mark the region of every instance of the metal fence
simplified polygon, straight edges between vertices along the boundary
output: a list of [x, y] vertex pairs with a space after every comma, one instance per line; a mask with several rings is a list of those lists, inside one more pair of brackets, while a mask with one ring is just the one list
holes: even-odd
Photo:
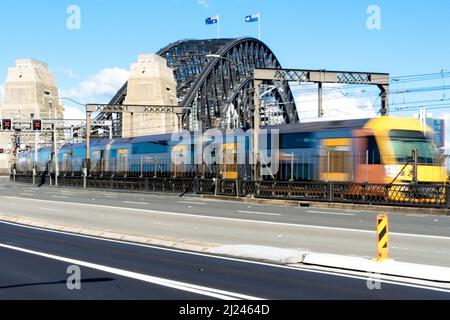
[[[397, 156], [384, 155], [382, 160], [380, 154], [374, 151], [354, 152], [344, 148], [335, 151], [325, 150], [306, 149], [290, 153], [281, 152], [278, 166], [270, 167], [270, 179], [280, 181], [354, 181], [362, 183], [378, 183], [383, 181], [385, 174], [393, 184], [412, 179], [404, 176], [397, 176], [405, 169], [404, 165], [411, 164], [412, 156], [401, 155]], [[229, 166], [217, 164], [211, 165], [184, 164], [176, 165], [171, 156], [163, 154], [153, 155], [127, 155], [114, 157], [107, 160], [98, 155], [91, 157], [89, 175], [93, 177], [133, 177], [168, 178], [177, 177], [192, 178], [196, 177], [213, 178], [221, 178], [230, 177], [229, 171], [233, 171], [239, 179], [250, 180], [254, 178], [254, 167], [248, 163], [234, 166]], [[429, 155], [424, 156], [418, 153], [417, 164], [420, 168], [419, 173], [421, 177], [435, 177], [437, 173], [436, 167], [445, 168], [445, 159]], [[64, 158], [58, 162], [59, 176], [75, 176], [83, 174], [83, 169], [86, 165], [85, 160], [81, 158]], [[34, 164], [29, 158], [26, 162], [18, 161], [15, 166], [16, 172], [26, 174], [32, 172], [34, 168], [38, 175], [46, 171], [56, 172], [53, 161], [48, 168], [48, 162], [42, 161]], [[446, 174], [444, 170], [439, 173], [442, 177]]]
[[[382, 184], [323, 182], [258, 181], [250, 180], [231, 180], [219, 179], [142, 177], [60, 176], [58, 180], [58, 186], [63, 187], [93, 188], [147, 192], [163, 192], [183, 194], [203, 194], [239, 197], [249, 197], [271, 199], [349, 203], [361, 204], [407, 206], [437, 208], [450, 208], [450, 193], [447, 185], [437, 184]], [[28, 174], [11, 175], [11, 181], [26, 183], [39, 183], [41, 177], [34, 177]], [[54, 184], [55, 177], [49, 174], [46, 178], [46, 184]]]

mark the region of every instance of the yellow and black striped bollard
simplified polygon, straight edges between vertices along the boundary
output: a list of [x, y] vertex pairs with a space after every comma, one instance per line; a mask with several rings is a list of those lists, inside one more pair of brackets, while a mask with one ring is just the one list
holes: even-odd
[[388, 215], [386, 214], [381, 214], [377, 216], [377, 244], [378, 258], [374, 261], [380, 262], [389, 259], [389, 222]]

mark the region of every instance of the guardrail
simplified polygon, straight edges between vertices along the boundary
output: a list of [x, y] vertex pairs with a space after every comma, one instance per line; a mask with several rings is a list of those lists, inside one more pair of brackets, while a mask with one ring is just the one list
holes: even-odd
[[[213, 179], [187, 178], [120, 177], [84, 176], [58, 176], [58, 186], [63, 187], [95, 188], [147, 192], [164, 192], [184, 194], [188, 193], [217, 195], [237, 197], [247, 197], [303, 201], [312, 201], [368, 204], [442, 208], [450, 208], [450, 189], [445, 185], [440, 184], [432, 185], [412, 184], [408, 185], [400, 184], [370, 184], [331, 182], [265, 181]], [[31, 174], [21, 173], [11, 176], [11, 181], [26, 183], [39, 183], [42, 178]], [[54, 179], [50, 174], [46, 179], [46, 184], [51, 184]]]

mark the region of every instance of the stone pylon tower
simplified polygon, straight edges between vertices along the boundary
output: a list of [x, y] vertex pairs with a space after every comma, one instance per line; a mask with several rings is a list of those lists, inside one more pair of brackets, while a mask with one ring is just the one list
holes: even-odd
[[0, 110], [2, 118], [9, 118], [17, 120], [26, 121], [31, 120], [33, 117], [37, 119], [63, 119], [64, 115], [64, 107], [59, 103], [58, 90], [53, 76], [50, 72], [47, 64], [37, 60], [31, 59], [17, 59], [16, 66], [9, 69], [5, 87], [5, 97], [3, 105]]
[[[0, 118], [12, 120], [13, 125], [18, 122], [31, 123], [32, 119], [64, 119], [64, 109], [59, 100], [58, 91], [55, 80], [46, 63], [32, 59], [17, 59], [15, 67], [9, 68], [7, 79], [5, 85], [5, 95], [3, 103], [0, 108]], [[4, 152], [0, 154], [0, 174], [8, 173], [12, 162], [14, 158], [13, 152], [16, 148], [14, 141], [15, 132], [0, 132], [0, 150]], [[20, 134], [20, 139], [21, 145], [28, 147], [33, 147], [35, 143], [35, 136], [28, 134]]]
[[[176, 93], [176, 83], [172, 69], [168, 67], [165, 59], [155, 54], [143, 54], [138, 56], [138, 62], [131, 65], [131, 69], [128, 84], [127, 95], [124, 104], [129, 105], [167, 105], [174, 106], [178, 105]], [[178, 131], [178, 117], [174, 114], [128, 114], [124, 113], [122, 119], [122, 131], [123, 137], [130, 137], [173, 132]]]

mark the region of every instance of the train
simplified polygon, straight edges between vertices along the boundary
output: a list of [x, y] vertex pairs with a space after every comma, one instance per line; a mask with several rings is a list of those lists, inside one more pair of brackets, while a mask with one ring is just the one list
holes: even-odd
[[[277, 171], [263, 177], [263, 179], [285, 181], [322, 181], [382, 184], [409, 184], [413, 183], [426, 184], [444, 184], [447, 179], [447, 171], [442, 157], [433, 141], [433, 130], [414, 118], [377, 117], [364, 119], [328, 121], [280, 125], [261, 128], [278, 133], [279, 139], [279, 165]], [[97, 176], [146, 177], [208, 177], [228, 179], [254, 179], [254, 166], [248, 162], [252, 147], [248, 140], [216, 143], [214, 149], [227, 161], [217, 161], [213, 164], [194, 164], [194, 160], [175, 164], [172, 156], [178, 153], [188, 155], [189, 160], [193, 159], [195, 152], [193, 143], [182, 143], [173, 140], [172, 134], [155, 135], [127, 138], [92, 140], [90, 146], [89, 175]], [[48, 171], [55, 172], [55, 156], [52, 147], [23, 151], [17, 155], [15, 170], [19, 173], [31, 172], [35, 169], [37, 173]], [[86, 164], [86, 143], [65, 144], [58, 149], [59, 175], [81, 175]], [[239, 150], [245, 150], [246, 160], [243, 164], [237, 161]], [[213, 141], [203, 143], [215, 145]], [[271, 146], [269, 133], [269, 147]]]

